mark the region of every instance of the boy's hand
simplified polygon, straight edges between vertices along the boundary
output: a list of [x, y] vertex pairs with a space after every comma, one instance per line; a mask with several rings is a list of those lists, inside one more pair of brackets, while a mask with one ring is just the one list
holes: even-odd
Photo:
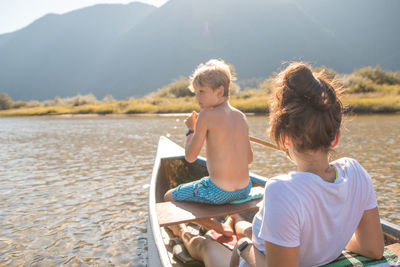
[[192, 111], [191, 115], [186, 118], [184, 122], [185, 122], [185, 123], [188, 128], [189, 129], [193, 129], [194, 131], [195, 127], [195, 126], [198, 114], [196, 111]]

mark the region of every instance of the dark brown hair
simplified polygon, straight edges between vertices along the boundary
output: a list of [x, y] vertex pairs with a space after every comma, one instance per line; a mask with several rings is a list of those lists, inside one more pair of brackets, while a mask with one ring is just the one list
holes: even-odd
[[273, 99], [270, 111], [270, 137], [280, 148], [284, 148], [284, 144], [285, 136], [288, 136], [296, 149], [300, 152], [322, 149], [329, 150], [332, 142], [340, 129], [343, 111], [343, 107], [338, 95], [337, 89], [334, 81], [330, 81], [321, 73], [313, 73], [311, 67], [301, 62], [294, 62], [278, 75], [273, 86]]

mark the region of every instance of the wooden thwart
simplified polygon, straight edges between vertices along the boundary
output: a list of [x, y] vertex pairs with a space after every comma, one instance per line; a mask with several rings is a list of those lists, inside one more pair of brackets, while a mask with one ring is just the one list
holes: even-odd
[[237, 213], [242, 213], [248, 211], [257, 211], [258, 207], [257, 204], [263, 199], [261, 198], [255, 199], [242, 203], [238, 204], [231, 204], [215, 205], [198, 203], [190, 202], [166, 202], [156, 203], [156, 210], [158, 221], [160, 226], [165, 226], [188, 222], [209, 218], [219, 217]]

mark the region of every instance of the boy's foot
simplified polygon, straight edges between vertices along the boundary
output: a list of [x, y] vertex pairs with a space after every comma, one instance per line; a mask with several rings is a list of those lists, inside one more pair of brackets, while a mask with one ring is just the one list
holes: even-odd
[[173, 232], [174, 236], [181, 238], [181, 232], [185, 230], [182, 230], [183, 227], [187, 228], [186, 227], [184, 224], [176, 224], [174, 225], [167, 226], [168, 230], [169, 229]]
[[242, 221], [245, 219], [239, 214], [233, 214], [229, 216], [233, 219], [233, 225], [237, 222]]
[[183, 223], [179, 224], [178, 224], [167, 226], [168, 230], [169, 229], [174, 233], [172, 234], [182, 240], [186, 239], [189, 240], [193, 237], [196, 236], [198, 236], [198, 232], [196, 235], [193, 230], [195, 229], [190, 229]]
[[233, 220], [229, 219], [224, 223], [222, 223], [213, 219], [203, 219], [205, 220], [200, 220], [195, 222], [197, 223], [209, 230], [212, 229], [221, 234], [222, 234], [227, 237], [231, 237], [234, 233], [233, 226]]
[[234, 223], [235, 221], [233, 217], [228, 215], [226, 221], [222, 224], [223, 230], [223, 235], [229, 237], [233, 235], [234, 233]]

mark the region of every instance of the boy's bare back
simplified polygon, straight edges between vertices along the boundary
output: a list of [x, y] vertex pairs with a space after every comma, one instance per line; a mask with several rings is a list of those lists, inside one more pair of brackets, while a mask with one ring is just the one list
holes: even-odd
[[211, 180], [219, 187], [227, 191], [232, 191], [244, 188], [249, 184], [249, 172], [248, 165], [252, 160], [252, 153], [249, 141], [247, 120], [243, 113], [229, 105], [228, 101], [226, 101], [210, 109], [204, 109], [199, 114], [196, 125], [196, 133], [191, 141], [192, 146], [186, 149], [187, 153], [190, 159], [190, 153], [198, 154], [203, 144], [206, 143], [206, 148], [207, 166]]

